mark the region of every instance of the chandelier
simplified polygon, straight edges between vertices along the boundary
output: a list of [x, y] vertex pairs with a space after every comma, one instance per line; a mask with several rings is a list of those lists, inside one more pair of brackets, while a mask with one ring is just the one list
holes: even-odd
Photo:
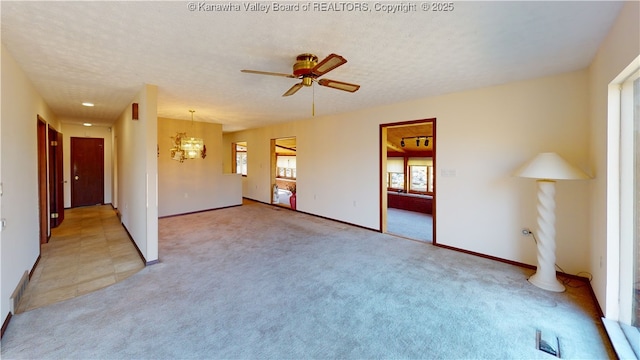
[[[174, 146], [170, 149], [171, 155], [171, 159], [182, 162], [187, 159], [195, 159], [199, 157], [203, 159], [206, 157], [206, 146], [205, 146], [202, 138], [188, 137], [186, 132], [177, 132], [175, 136], [170, 138], [172, 138], [174, 142]], [[188, 110], [191, 114], [192, 124], [193, 127], [193, 115], [196, 110]]]

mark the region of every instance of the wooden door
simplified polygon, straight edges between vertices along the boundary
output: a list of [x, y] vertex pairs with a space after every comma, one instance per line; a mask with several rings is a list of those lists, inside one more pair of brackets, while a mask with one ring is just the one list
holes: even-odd
[[48, 232], [47, 183], [47, 159], [46, 150], [47, 152], [46, 138], [47, 130], [45, 121], [38, 114], [37, 119], [37, 148], [38, 170], [38, 179], [39, 223], [39, 239], [41, 244], [47, 243], [48, 239]]
[[75, 207], [102, 204], [104, 201], [104, 139], [100, 138], [80, 138], [70, 137], [71, 181], [71, 206]]
[[49, 194], [50, 218], [50, 227], [54, 228], [60, 225], [64, 218], [63, 170], [63, 163], [62, 134], [49, 126]]

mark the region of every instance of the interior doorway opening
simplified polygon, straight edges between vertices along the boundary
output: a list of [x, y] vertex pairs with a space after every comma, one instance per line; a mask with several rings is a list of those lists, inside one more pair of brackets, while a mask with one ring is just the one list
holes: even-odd
[[425, 119], [412, 121], [384, 124], [380, 125], [381, 151], [381, 177], [381, 207], [380, 214], [381, 232], [429, 243], [436, 243], [435, 226], [436, 179], [435, 175], [436, 163], [436, 119]]
[[297, 145], [295, 137], [272, 139], [271, 144], [271, 164], [272, 204], [297, 210], [297, 171], [296, 158]]

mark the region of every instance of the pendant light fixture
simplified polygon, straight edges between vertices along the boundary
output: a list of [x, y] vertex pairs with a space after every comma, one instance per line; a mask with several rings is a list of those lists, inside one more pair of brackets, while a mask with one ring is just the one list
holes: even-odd
[[[206, 156], [206, 146], [205, 146], [202, 138], [192, 137], [188, 137], [186, 132], [177, 132], [175, 137], [171, 137], [174, 141], [174, 147], [170, 149], [171, 153], [171, 159], [182, 162], [187, 159], [195, 159], [199, 156], [204, 159]], [[192, 119], [191, 127], [193, 128], [195, 110], [188, 110], [191, 114], [191, 121]]]

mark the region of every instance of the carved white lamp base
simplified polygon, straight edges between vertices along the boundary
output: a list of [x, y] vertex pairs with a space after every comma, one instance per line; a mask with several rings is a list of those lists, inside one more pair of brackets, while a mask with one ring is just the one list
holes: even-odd
[[556, 279], [555, 262], [555, 184], [555, 180], [566, 180], [589, 179], [588, 175], [581, 170], [574, 167], [556, 153], [547, 152], [539, 154], [516, 171], [515, 176], [537, 179], [538, 192], [537, 209], [537, 272], [529, 278], [529, 282], [543, 289], [562, 293], [566, 288]]
[[555, 262], [556, 258], [555, 253], [556, 246], [555, 241], [555, 181], [549, 180], [537, 180], [538, 189], [537, 208], [537, 272], [527, 280], [534, 285], [545, 290], [557, 292], [561, 292], [565, 291], [565, 287], [556, 279]]

